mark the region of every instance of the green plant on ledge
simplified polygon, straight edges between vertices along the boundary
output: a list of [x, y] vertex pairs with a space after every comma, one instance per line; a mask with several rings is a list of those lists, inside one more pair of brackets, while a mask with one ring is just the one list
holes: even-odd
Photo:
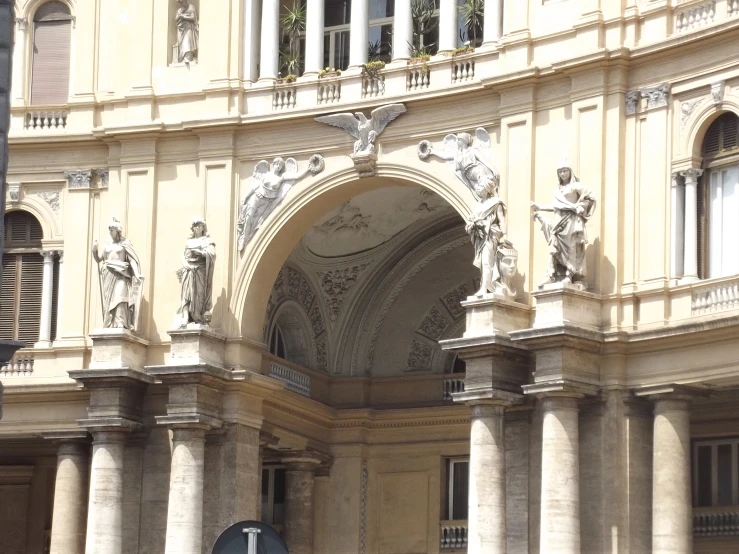
[[475, 48], [468, 44], [467, 45], [454, 49], [451, 54], [452, 56], [453, 57], [461, 55], [470, 54], [474, 52]]
[[422, 75], [428, 74], [430, 70], [428, 64], [431, 57], [431, 53], [424, 48], [416, 48], [414, 47], [412, 51], [411, 57], [408, 62], [408, 64], [413, 66], [421, 64], [421, 71]]
[[386, 65], [384, 61], [374, 60], [362, 65], [362, 74], [370, 78], [375, 79], [379, 79], [380, 72]]
[[335, 76], [340, 76], [341, 74], [341, 70], [339, 69], [332, 68], [326, 67], [326, 68], [319, 71], [318, 74], [319, 78], [322, 78], [326, 76], [330, 77]]
[[297, 77], [297, 75], [293, 74], [289, 74], [285, 76], [283, 80], [286, 83], [292, 83], [296, 81]]

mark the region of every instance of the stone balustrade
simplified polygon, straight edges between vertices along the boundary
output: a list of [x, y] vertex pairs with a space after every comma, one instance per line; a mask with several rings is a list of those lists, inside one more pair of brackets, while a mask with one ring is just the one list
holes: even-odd
[[723, 507], [699, 508], [694, 508], [693, 513], [693, 531], [694, 537], [739, 536], [739, 506], [725, 506]]
[[675, 29], [678, 33], [688, 31], [714, 23], [716, 16], [716, 0], [707, 2], [703, 2], [699, 4], [693, 4], [688, 7], [679, 6], [682, 10], [676, 13]]
[[66, 109], [58, 108], [41, 108], [28, 111], [25, 116], [25, 121], [24, 128], [29, 131], [61, 130], [66, 129], [68, 113]]
[[692, 315], [698, 315], [727, 310], [739, 307], [739, 279], [712, 284], [708, 284], [701, 286], [695, 286], [692, 291], [691, 312]]
[[29, 351], [19, 350], [10, 361], [0, 367], [0, 376], [5, 377], [15, 377], [13, 376], [24, 377], [31, 376], [33, 372], [34, 362], [34, 355]]
[[293, 369], [272, 361], [269, 366], [269, 376], [286, 384], [286, 389], [310, 398], [310, 376], [301, 373]]
[[466, 82], [475, 78], [475, 60], [468, 57], [464, 57], [462, 58], [455, 58], [452, 63], [452, 75], [451, 79], [452, 83]]
[[465, 388], [464, 383], [465, 376], [461, 374], [457, 374], [456, 378], [445, 379], [443, 383], [443, 395], [442, 399], [446, 401], [448, 400], [452, 400], [452, 394], [457, 393], [464, 392]]
[[293, 108], [296, 106], [297, 94], [297, 89], [295, 86], [285, 85], [277, 85], [274, 89], [272, 106], [273, 110], [283, 110]]
[[414, 91], [429, 88], [431, 72], [426, 64], [421, 64], [419, 65], [412, 65], [408, 67], [407, 74], [407, 85], [406, 87], [408, 91]]
[[462, 549], [466, 549], [468, 544], [468, 525], [466, 520], [449, 520], [440, 522], [440, 549], [445, 550]]
[[727, 0], [727, 17], [731, 17], [739, 15], [739, 0]]
[[319, 105], [332, 104], [340, 101], [341, 97], [341, 82], [337, 80], [333, 80], [326, 82], [322, 82], [319, 80], [317, 95], [317, 100]]
[[370, 76], [364, 76], [362, 80], [362, 98], [372, 98], [382, 96], [385, 90], [385, 77], [381, 75], [376, 77]]

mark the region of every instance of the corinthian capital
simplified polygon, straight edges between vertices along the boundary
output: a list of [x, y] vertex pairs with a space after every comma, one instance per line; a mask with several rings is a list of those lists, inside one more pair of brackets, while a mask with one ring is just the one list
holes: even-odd
[[699, 177], [703, 174], [703, 170], [698, 168], [692, 168], [685, 170], [678, 173], [685, 179], [685, 184], [696, 184]]

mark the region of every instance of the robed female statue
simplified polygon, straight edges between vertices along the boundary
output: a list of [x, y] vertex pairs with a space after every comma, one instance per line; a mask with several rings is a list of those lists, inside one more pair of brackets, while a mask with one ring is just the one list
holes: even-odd
[[211, 321], [212, 311], [212, 286], [215, 261], [215, 244], [208, 234], [205, 219], [195, 217], [191, 226], [191, 237], [186, 241], [182, 261], [182, 267], [176, 272], [181, 284], [181, 303], [178, 312], [181, 327], [185, 327], [189, 323], [209, 325]]

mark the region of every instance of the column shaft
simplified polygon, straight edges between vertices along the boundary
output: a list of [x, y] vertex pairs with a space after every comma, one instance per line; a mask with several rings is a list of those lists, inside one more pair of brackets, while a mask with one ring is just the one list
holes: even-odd
[[44, 257], [42, 285], [42, 295], [39, 334], [39, 342], [44, 342], [48, 343], [50, 341], [51, 321], [52, 300], [53, 286], [53, 259], [55, 252], [51, 251], [45, 251], [40, 254]]
[[286, 489], [285, 540], [291, 554], [313, 554], [313, 532], [314, 528], [313, 515], [314, 475], [316, 465], [310, 464], [288, 464], [286, 471]]
[[698, 261], [697, 257], [698, 251], [697, 236], [698, 218], [697, 209], [697, 179], [702, 174], [702, 170], [698, 169], [691, 169], [680, 173], [685, 178], [685, 196], [684, 203], [685, 207], [684, 224], [684, 278], [689, 279], [698, 279]]
[[367, 63], [368, 58], [369, 10], [369, 0], [353, 0], [351, 5], [350, 44], [350, 66], [357, 67]]
[[165, 548], [165, 554], [201, 554], [202, 549], [204, 456], [205, 446], [205, 429], [173, 428], [173, 447], [170, 478], [170, 486], [167, 519], [167, 528]]
[[503, 0], [485, 0], [484, 10], [483, 33], [483, 43], [494, 43], [498, 41], [502, 35], [503, 21]]
[[395, 0], [394, 8], [393, 37], [393, 60], [405, 60], [410, 58], [412, 53], [413, 33], [411, 4], [411, 0]]
[[692, 512], [690, 492], [690, 440], [689, 401], [681, 399], [660, 399], [655, 402], [653, 468], [652, 554], [687, 554], [693, 552], [692, 529]]
[[87, 503], [88, 471], [88, 454], [89, 448], [86, 443], [76, 442], [67, 442], [59, 445], [54, 497], [50, 554], [82, 554], [85, 550], [85, 531]]
[[279, 68], [279, 24], [280, 0], [263, 0], [261, 18], [261, 36], [260, 59], [260, 79], [276, 79]]
[[457, 0], [440, 0], [439, 23], [439, 52], [449, 52], [455, 49], [457, 45], [458, 19], [458, 9]]
[[243, 28], [242, 59], [243, 81], [256, 81], [258, 78], [258, 70], [260, 47], [260, 28], [261, 0], [243, 0]]
[[684, 231], [685, 223], [684, 221], [685, 209], [684, 201], [685, 197], [681, 179], [676, 173], [672, 175], [671, 197], [671, 278], [681, 278], [683, 275], [684, 251]]
[[15, 41], [13, 49], [12, 92], [12, 97], [16, 103], [25, 104], [25, 80], [27, 31], [27, 18], [16, 19], [16, 24], [17, 22]]
[[580, 552], [579, 458], [578, 415], [578, 398], [553, 396], [541, 399], [543, 412], [542, 435], [541, 503], [540, 538], [540, 551], [555, 554], [575, 554]]
[[92, 433], [94, 439], [90, 479], [86, 547], [86, 554], [122, 554], [123, 471], [126, 433], [119, 431], [96, 431]]
[[319, 72], [322, 68], [324, 57], [324, 0], [308, 0], [307, 4], [306, 25], [306, 43], [305, 66], [305, 74], [314, 74]]
[[505, 554], [507, 537], [506, 528], [506, 503], [504, 419], [505, 409], [502, 405], [489, 405], [481, 404], [472, 406], [471, 423], [468, 510], [468, 553], [473, 554], [487, 553], [494, 554]]
[[56, 326], [56, 335], [55, 339], [61, 338], [62, 334], [62, 317], [61, 315], [63, 306], [64, 288], [64, 251], [59, 251], [58, 278], [58, 292], [57, 303]]

